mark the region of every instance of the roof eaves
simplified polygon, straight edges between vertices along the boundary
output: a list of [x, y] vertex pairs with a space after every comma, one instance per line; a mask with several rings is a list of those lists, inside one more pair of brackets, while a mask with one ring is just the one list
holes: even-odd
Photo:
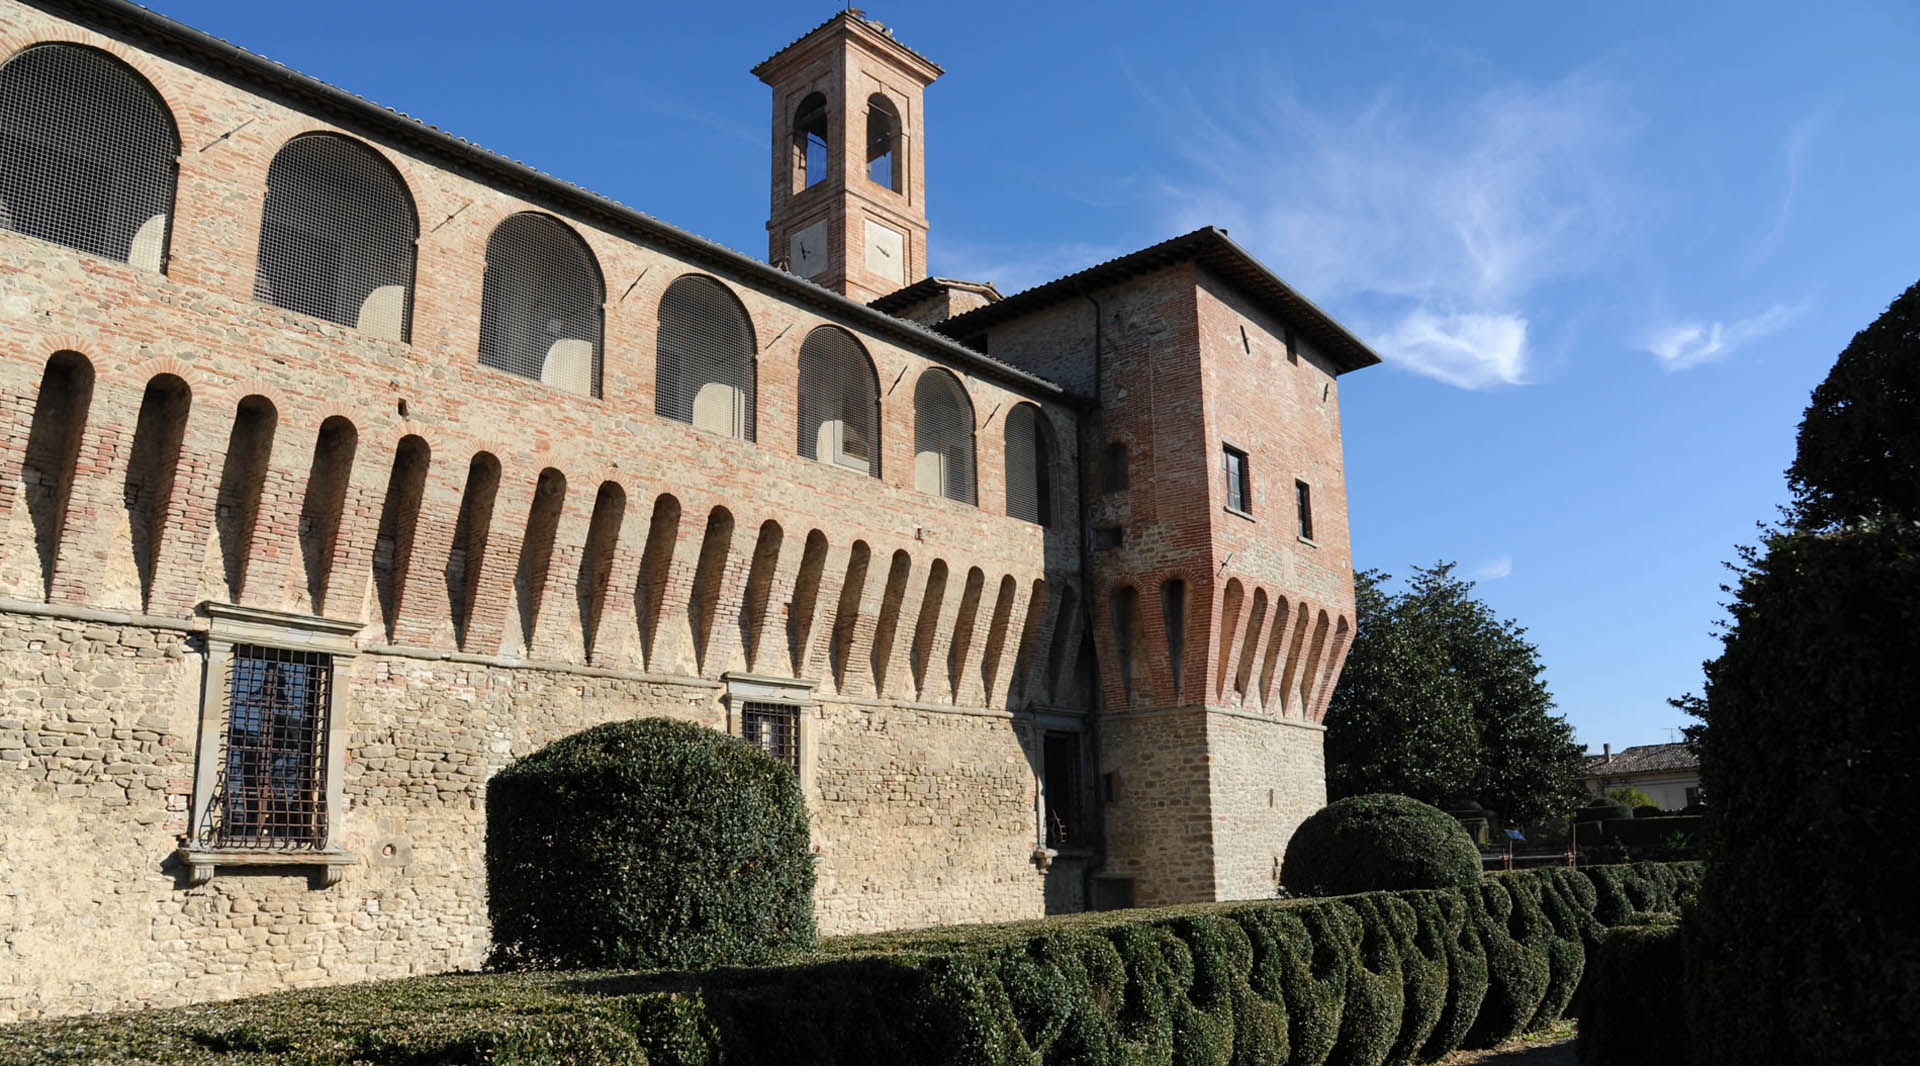
[[1196, 261], [1223, 280], [1252, 295], [1299, 328], [1332, 358], [1341, 373], [1379, 364], [1380, 357], [1330, 315], [1292, 288], [1221, 230], [1207, 226], [1011, 295], [1000, 301], [941, 322], [936, 328], [953, 336], [965, 336], [1079, 295], [1091, 288], [1112, 284], [1184, 261]]
[[1083, 406], [1088, 402], [1058, 384], [985, 355], [918, 324], [880, 312], [771, 265], [446, 132], [410, 116], [344, 90], [126, 0], [34, 0], [43, 6], [85, 12], [223, 65], [337, 113], [342, 113], [383, 135], [424, 148], [484, 174], [640, 234], [710, 267], [739, 274], [863, 327], [935, 351], [986, 376]]

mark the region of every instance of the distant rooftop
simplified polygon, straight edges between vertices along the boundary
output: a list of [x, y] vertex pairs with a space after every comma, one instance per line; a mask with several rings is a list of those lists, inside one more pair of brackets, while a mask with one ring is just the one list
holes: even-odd
[[1698, 769], [1699, 758], [1685, 742], [1632, 746], [1608, 756], [1604, 754], [1591, 754], [1587, 756], [1588, 773], [1592, 775], [1605, 775], [1660, 771]]

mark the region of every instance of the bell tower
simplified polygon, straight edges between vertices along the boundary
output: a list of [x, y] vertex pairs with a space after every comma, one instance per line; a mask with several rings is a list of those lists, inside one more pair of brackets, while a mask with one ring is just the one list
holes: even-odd
[[868, 302], [925, 278], [928, 223], [924, 204], [923, 91], [944, 70], [895, 40], [890, 30], [856, 9], [841, 12], [751, 71], [772, 88], [772, 148], [769, 261], [861, 303]]

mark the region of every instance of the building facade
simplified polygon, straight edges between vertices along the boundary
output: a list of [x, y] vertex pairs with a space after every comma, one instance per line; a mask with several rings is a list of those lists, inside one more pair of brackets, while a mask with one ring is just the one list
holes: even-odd
[[795, 765], [812, 812], [820, 926], [830, 932], [1018, 918], [1107, 906], [1266, 896], [1291, 827], [1324, 801], [1320, 720], [1352, 632], [1352, 598], [1337, 378], [1377, 357], [1217, 230], [1201, 230], [1022, 293], [927, 275], [921, 99], [940, 69], [858, 14], [841, 13], [754, 69], [774, 90], [768, 262], [713, 244], [119, 0], [0, 0], [0, 974], [0, 1020], [471, 967], [486, 956], [483, 792], [493, 771], [554, 739], [611, 719], [667, 714], [738, 734]]

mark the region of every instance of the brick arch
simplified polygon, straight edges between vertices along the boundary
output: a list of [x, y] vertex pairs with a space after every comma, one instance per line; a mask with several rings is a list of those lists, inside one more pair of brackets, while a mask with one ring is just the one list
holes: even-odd
[[193, 114], [176, 106], [174, 101], [191, 95], [191, 91], [174, 72], [151, 55], [129, 48], [118, 40], [87, 31], [77, 26], [62, 26], [38, 31], [24, 30], [0, 36], [0, 65], [4, 65], [27, 48], [42, 44], [70, 44], [92, 48], [107, 54], [122, 62], [143, 78], [159, 97], [163, 108], [168, 112], [181, 139], [181, 152], [184, 157], [189, 143], [183, 117]]
[[197, 400], [219, 396], [220, 389], [206, 377], [204, 371], [173, 356], [161, 356], [147, 359], [126, 368], [125, 375], [129, 381], [142, 387], [155, 377], [166, 374], [180, 378], [192, 391]]

